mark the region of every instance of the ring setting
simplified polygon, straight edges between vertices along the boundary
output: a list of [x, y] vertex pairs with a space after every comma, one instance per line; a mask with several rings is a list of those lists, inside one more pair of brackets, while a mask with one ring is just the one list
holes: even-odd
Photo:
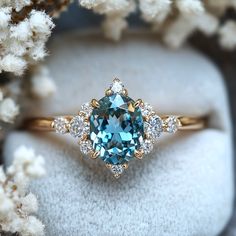
[[27, 129], [38, 131], [53, 131], [60, 134], [69, 134], [77, 140], [80, 147], [80, 151], [84, 154], [91, 157], [91, 159], [101, 159], [105, 165], [112, 173], [114, 177], [119, 178], [123, 172], [127, 169], [130, 162], [134, 159], [140, 160], [152, 151], [155, 144], [163, 133], [174, 133], [180, 130], [198, 130], [206, 127], [207, 121], [207, 116], [177, 116], [169, 115], [159, 116], [154, 110], [151, 105], [145, 102], [141, 99], [134, 100], [128, 95], [128, 91], [119, 79], [114, 79], [112, 83], [105, 92], [105, 96], [99, 100], [93, 99], [89, 102], [82, 105], [80, 110], [77, 115], [72, 115], [52, 117], [39, 117], [27, 119], [24, 125]]
[[69, 133], [75, 138], [77, 138], [82, 153], [88, 155], [93, 159], [100, 158], [111, 171], [116, 178], [120, 177], [124, 170], [128, 168], [129, 162], [133, 159], [142, 159], [145, 154], [149, 154], [152, 150], [155, 143], [163, 132], [175, 133], [181, 125], [178, 117], [170, 116], [162, 118], [156, 114], [148, 103], [144, 103], [141, 99], [135, 101], [128, 96], [127, 90], [119, 79], [114, 79], [112, 83], [105, 93], [105, 96], [99, 100], [92, 99], [90, 103], [83, 104], [80, 111], [77, 116], [72, 117], [58, 117], [53, 120], [52, 127], [58, 133], [64, 134]]

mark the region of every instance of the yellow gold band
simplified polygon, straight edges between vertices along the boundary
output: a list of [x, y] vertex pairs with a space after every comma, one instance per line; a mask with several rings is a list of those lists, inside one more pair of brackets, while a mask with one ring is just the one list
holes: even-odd
[[[31, 130], [38, 131], [55, 131], [54, 127], [53, 126], [55, 117], [35, 117], [37, 118], [32, 118], [25, 120], [24, 124], [24, 128]], [[178, 130], [200, 130], [207, 127], [207, 117], [187, 116], [175, 116], [177, 117], [180, 124]], [[72, 116], [69, 115], [65, 116], [61, 116], [66, 119], [70, 122], [70, 120], [74, 117]], [[164, 120], [168, 119], [169, 115], [165, 115], [160, 117]]]

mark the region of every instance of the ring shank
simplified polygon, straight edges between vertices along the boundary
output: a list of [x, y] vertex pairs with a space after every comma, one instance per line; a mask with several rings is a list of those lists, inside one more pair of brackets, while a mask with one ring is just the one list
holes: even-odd
[[[29, 130], [40, 131], [55, 131], [54, 127], [53, 129], [53, 125], [54, 119], [57, 117], [38, 117], [36, 118], [32, 118], [25, 120], [24, 124], [24, 128]], [[207, 125], [207, 119], [206, 117], [188, 116], [177, 116], [180, 123], [178, 130], [200, 130], [206, 127]], [[69, 121], [74, 117], [71, 116], [62, 116], [65, 118]], [[161, 118], [165, 119], [169, 117], [168, 115], [164, 115], [166, 116], [161, 116]]]

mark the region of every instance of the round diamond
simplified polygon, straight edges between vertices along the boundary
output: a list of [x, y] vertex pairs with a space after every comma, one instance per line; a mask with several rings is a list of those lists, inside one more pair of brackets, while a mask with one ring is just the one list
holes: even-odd
[[92, 105], [91, 107], [90, 103], [86, 103], [81, 106], [81, 110], [86, 116], [90, 116], [92, 112]]
[[83, 140], [85, 141], [81, 141], [80, 144], [80, 149], [82, 153], [87, 155], [88, 154], [92, 151], [92, 145], [90, 140]]
[[169, 116], [165, 121], [166, 131], [170, 133], [175, 133], [178, 129], [180, 125], [180, 123], [177, 117], [173, 116]]
[[103, 97], [99, 102], [99, 108], [94, 108], [92, 113], [90, 117], [90, 139], [93, 145], [93, 149], [100, 152], [100, 158], [107, 163], [115, 165], [124, 163], [134, 158], [134, 152], [139, 149], [144, 135], [144, 129], [143, 120], [140, 108], [134, 106], [134, 101], [129, 97], [117, 93], [112, 95]]
[[146, 103], [144, 103], [144, 104], [141, 108], [142, 115], [145, 116], [143, 117], [150, 116], [153, 112], [153, 110], [150, 104]]
[[141, 146], [144, 152], [144, 154], [146, 154], [150, 153], [153, 149], [153, 142], [151, 140], [147, 139], [145, 139]]
[[121, 93], [123, 91], [124, 87], [124, 86], [120, 80], [118, 79], [114, 79], [113, 83], [111, 84], [110, 89], [115, 93]]
[[54, 119], [53, 126], [56, 132], [59, 133], [64, 134], [68, 132], [68, 129], [69, 121], [63, 117], [58, 117]]
[[88, 123], [84, 121], [84, 117], [82, 116], [75, 116], [71, 121], [69, 126], [69, 130], [71, 135], [76, 138], [80, 138], [85, 134], [89, 134], [89, 125]]
[[124, 169], [122, 165], [118, 164], [119, 165], [112, 165], [110, 169], [113, 174], [116, 175], [121, 175], [123, 173]]
[[162, 130], [163, 132], [162, 124], [162, 120], [159, 116], [155, 115], [152, 115], [146, 123], [145, 121], [145, 132], [149, 138], [150, 137], [152, 139], [156, 140], [160, 137]]

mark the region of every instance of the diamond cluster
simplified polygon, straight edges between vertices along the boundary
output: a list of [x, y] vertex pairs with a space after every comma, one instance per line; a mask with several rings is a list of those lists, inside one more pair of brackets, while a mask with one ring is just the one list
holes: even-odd
[[118, 178], [128, 166], [128, 162], [135, 157], [142, 160], [143, 154], [148, 154], [153, 150], [153, 146], [163, 132], [174, 133], [178, 130], [181, 125], [179, 118], [175, 116], [170, 116], [162, 118], [156, 114], [150, 104], [144, 103], [139, 98], [136, 102], [129, 97], [126, 89], [120, 80], [114, 79], [103, 98], [98, 101], [94, 99], [89, 103], [83, 104], [78, 115], [71, 117], [59, 117], [55, 118], [52, 125], [56, 132], [61, 134], [70, 133], [71, 136], [78, 139], [81, 152], [85, 154], [90, 154], [92, 158], [98, 157], [104, 161], [114, 176]]
[[71, 119], [63, 117], [58, 117], [54, 119], [53, 126], [57, 133], [59, 133], [64, 134], [69, 132], [73, 137], [78, 139], [79, 141], [81, 153], [88, 154], [93, 151], [92, 150], [92, 145], [90, 140], [87, 140], [87, 135], [88, 137], [89, 133], [90, 126], [88, 121], [92, 111], [92, 106], [88, 103], [86, 103], [81, 106], [81, 110], [79, 114]]

